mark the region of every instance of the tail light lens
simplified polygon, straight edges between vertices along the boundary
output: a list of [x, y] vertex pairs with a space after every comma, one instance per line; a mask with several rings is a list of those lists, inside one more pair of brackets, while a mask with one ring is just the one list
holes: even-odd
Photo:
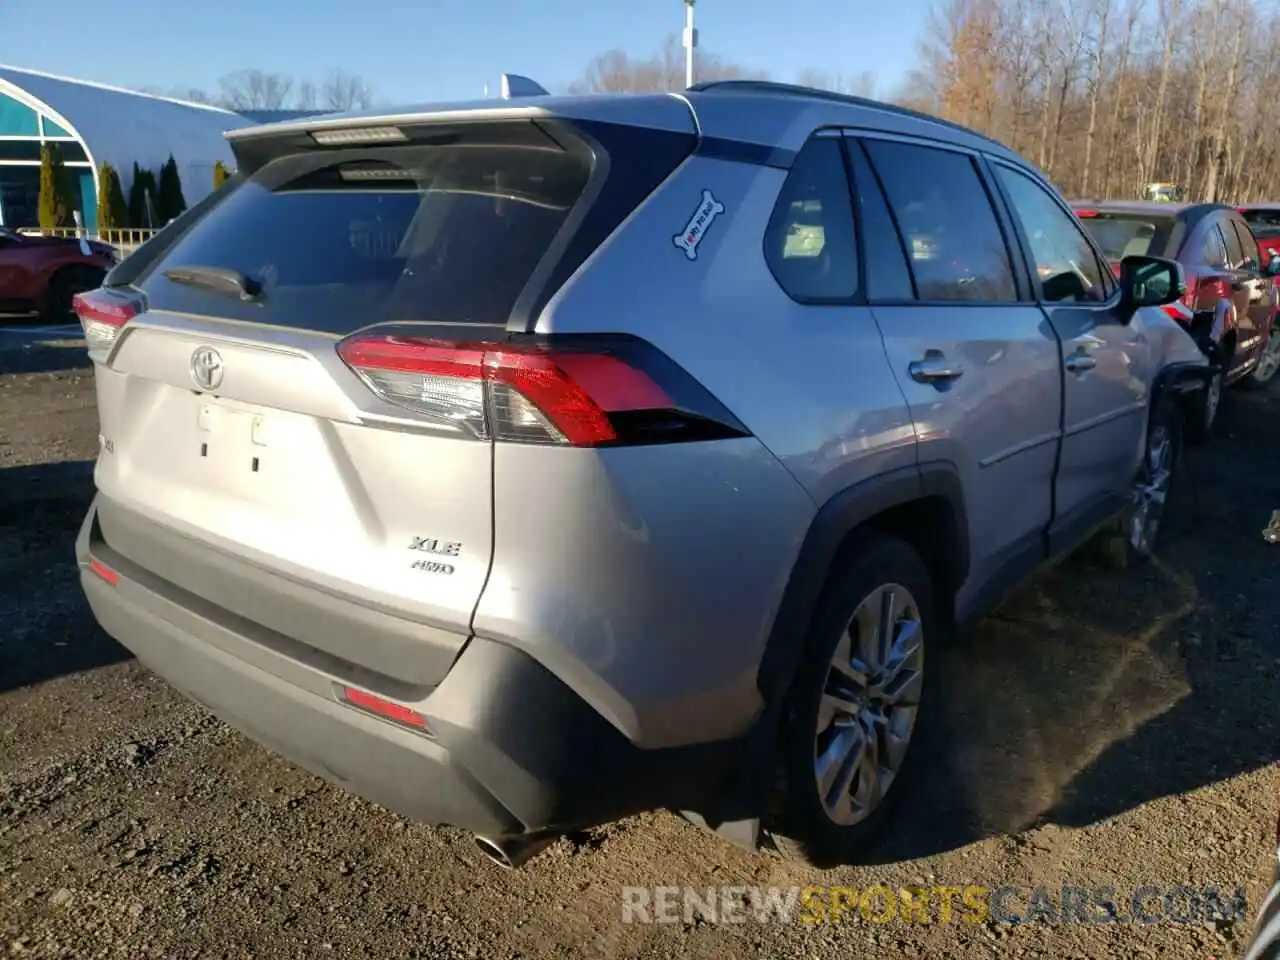
[[1188, 325], [1194, 320], [1194, 313], [1192, 307], [1186, 303], [1185, 299], [1164, 305], [1162, 309], [1169, 317], [1182, 324]]
[[100, 288], [86, 293], [77, 294], [73, 299], [73, 309], [81, 324], [89, 352], [109, 349], [118, 339], [121, 328], [142, 311], [137, 300], [127, 295]]
[[479, 343], [446, 341], [404, 334], [367, 332], [339, 343], [339, 356], [377, 397], [426, 421], [472, 439], [588, 447], [717, 439], [748, 435], [744, 427], [698, 383], [655, 348], [632, 338], [590, 338], [576, 341]]

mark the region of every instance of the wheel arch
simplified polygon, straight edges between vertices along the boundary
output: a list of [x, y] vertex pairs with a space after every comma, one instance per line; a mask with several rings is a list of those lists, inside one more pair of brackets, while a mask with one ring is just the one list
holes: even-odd
[[959, 471], [950, 461], [934, 461], [881, 474], [837, 493], [818, 509], [803, 541], [777, 613], [758, 669], [757, 684], [766, 703], [766, 713], [780, 700], [790, 684], [819, 603], [834, 571], [838, 570], [844, 556], [856, 549], [859, 536], [871, 530], [900, 537], [917, 549], [929, 567], [945, 611], [968, 575], [970, 554], [967, 516]]

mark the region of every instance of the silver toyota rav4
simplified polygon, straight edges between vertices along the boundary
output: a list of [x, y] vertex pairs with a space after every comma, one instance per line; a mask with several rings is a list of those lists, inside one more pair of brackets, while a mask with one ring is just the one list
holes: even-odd
[[669, 95], [532, 97], [295, 121], [229, 133], [238, 173], [76, 301], [95, 371], [102, 430], [95, 499], [76, 546], [84, 590], [100, 624], [151, 668], [250, 736], [329, 780], [413, 818], [468, 829], [494, 859], [515, 866], [559, 834], [648, 809], [673, 808], [749, 847], [763, 842], [819, 862], [854, 860], [883, 824], [935, 684], [926, 654], [1041, 564], [1112, 528], [1136, 554], [1151, 550], [1180, 448], [1182, 416], [1203, 389], [1207, 361], [1160, 307], [1183, 293], [1176, 263], [1132, 256], [1115, 277], [1052, 186], [1014, 152], [963, 128], [884, 104], [763, 82], [720, 82]]

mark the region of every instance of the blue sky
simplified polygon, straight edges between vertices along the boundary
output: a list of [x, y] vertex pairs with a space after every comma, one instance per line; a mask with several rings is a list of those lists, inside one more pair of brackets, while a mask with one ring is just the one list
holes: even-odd
[[[475, 98], [505, 70], [525, 74], [554, 89], [573, 81], [593, 55], [615, 47], [645, 57], [683, 24], [682, 0], [240, 0], [129, 0], [105, 5], [87, 0], [4, 3], [0, 18], [0, 62], [128, 87], [195, 88], [216, 92], [218, 77], [239, 69], [255, 68], [318, 80], [333, 66], [362, 75], [384, 101], [397, 102]], [[881, 91], [889, 92], [912, 65], [929, 0], [699, 0], [696, 8], [701, 47], [741, 64], [769, 71], [774, 79], [791, 81], [805, 67], [854, 75], [866, 69], [878, 73]]]

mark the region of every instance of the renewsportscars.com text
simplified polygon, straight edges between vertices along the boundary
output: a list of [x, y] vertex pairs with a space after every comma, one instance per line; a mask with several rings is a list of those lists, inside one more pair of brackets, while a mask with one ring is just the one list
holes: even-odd
[[1077, 886], [1049, 887], [954, 885], [893, 887], [883, 886], [733, 887], [623, 887], [621, 917], [623, 923], [881, 923], [1000, 923], [1004, 924], [1043, 923], [1067, 925], [1193, 923], [1221, 919], [1246, 920], [1249, 913], [1243, 890], [1225, 891], [1219, 887], [1149, 884], [1125, 892], [1110, 886]]

